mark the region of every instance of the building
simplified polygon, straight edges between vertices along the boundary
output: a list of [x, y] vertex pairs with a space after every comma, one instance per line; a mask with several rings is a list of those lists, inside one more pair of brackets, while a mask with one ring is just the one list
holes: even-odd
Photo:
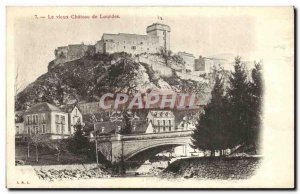
[[65, 46], [57, 47], [54, 52], [55, 56], [55, 59], [49, 63], [48, 69], [49, 71], [58, 65], [66, 62], [76, 60], [81, 58], [85, 56], [93, 56], [95, 53], [95, 46], [93, 45], [86, 45], [82, 43], [83, 44], [76, 44]]
[[199, 56], [199, 58], [197, 59], [195, 59], [195, 71], [197, 71], [203, 73], [211, 73], [212, 69], [214, 66], [223, 65], [228, 62], [226, 61], [228, 60], [215, 58], [210, 58]]
[[146, 28], [147, 35], [134, 34], [122, 33], [114, 34], [104, 33], [101, 39], [94, 45], [90, 45], [78, 44], [58, 47], [55, 51], [55, 59], [52, 64], [50, 69], [57, 65], [61, 63], [78, 59], [84, 56], [91, 55], [98, 53], [106, 53], [125, 52], [130, 54], [151, 53], [158, 53], [162, 50], [170, 50], [170, 36], [171, 28], [167, 25], [158, 23], [154, 23]]
[[196, 128], [197, 121], [194, 119], [188, 117], [188, 116], [184, 116], [182, 120], [177, 127], [179, 131], [191, 130], [195, 130]]
[[71, 133], [68, 129], [69, 129], [68, 117], [68, 113], [64, 112], [59, 108], [46, 102], [41, 102], [43, 103], [38, 103], [34, 105], [25, 111], [23, 116], [24, 120], [24, 128], [23, 133], [27, 135], [35, 134], [39, 134], [44, 135], [51, 139], [56, 139], [65, 138], [72, 134]]
[[107, 53], [124, 52], [132, 54], [149, 53], [158, 53], [160, 48], [159, 45], [159, 37], [155, 36], [142, 35], [132, 34], [128, 34], [120, 33], [118, 34], [103, 34], [102, 39], [96, 43], [95, 47], [96, 51], [96, 53]]
[[175, 131], [175, 117], [172, 111], [160, 110], [150, 110], [147, 116], [147, 122], [151, 122], [153, 129], [153, 133], [159, 133], [166, 132]]
[[82, 43], [80, 44], [75, 44], [66, 46], [58, 47], [54, 52], [56, 60], [57, 59], [62, 58], [60, 59], [65, 59], [66, 61], [70, 61], [75, 60], [87, 55], [92, 55], [95, 53], [95, 49], [94, 45], [86, 45]]
[[107, 53], [124, 52], [132, 54], [151, 53], [157, 53], [161, 50], [170, 50], [170, 27], [163, 24], [156, 23], [147, 27], [146, 32], [147, 30], [147, 35], [131, 34], [124, 33], [114, 34], [110, 34], [104, 33], [101, 40], [96, 43], [95, 47], [96, 53]]
[[165, 50], [170, 50], [170, 36], [171, 28], [167, 25], [158, 23], [154, 23], [146, 28], [147, 35], [150, 36], [154, 37], [158, 37], [158, 41], [159, 47]]
[[[111, 111], [113, 112], [109, 112], [109, 118], [111, 122], [118, 121], [123, 121], [124, 117], [124, 112], [120, 111]], [[139, 121], [141, 119], [136, 115], [137, 114], [130, 111], [127, 111], [126, 113], [128, 117], [128, 118], [131, 122], [135, 121]]]
[[21, 142], [25, 140], [23, 135], [24, 133], [24, 121], [23, 116], [24, 112], [22, 111], [16, 111], [15, 114], [15, 138], [16, 142]]
[[185, 68], [187, 72], [191, 72], [195, 71], [195, 59], [194, 55], [189, 53], [183, 52], [178, 52], [177, 54], [181, 57], [182, 57], [183, 60], [185, 64]]
[[89, 114], [93, 114], [98, 113], [101, 111], [99, 104], [99, 102], [79, 102], [77, 105], [83, 115]]
[[65, 112], [68, 113], [68, 125], [69, 123], [68, 132], [71, 134], [73, 134], [76, 130], [75, 126], [78, 125], [84, 125], [83, 120], [82, 114], [79, 108], [74, 104], [69, 104], [71, 105], [66, 105], [60, 108]]
[[[124, 122], [122, 121], [107, 121], [103, 122], [95, 122], [94, 125], [94, 131], [92, 131], [93, 134], [96, 130], [99, 135], [100, 135], [119, 134], [121, 130], [124, 125]], [[134, 121], [135, 120], [131, 121], [132, 128], [131, 130], [131, 134], [136, 134], [153, 133], [153, 129], [152, 124], [145, 121], [146, 120]]]

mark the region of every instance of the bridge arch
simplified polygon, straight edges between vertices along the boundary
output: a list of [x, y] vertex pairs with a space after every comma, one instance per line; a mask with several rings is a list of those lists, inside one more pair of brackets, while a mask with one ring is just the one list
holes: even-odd
[[187, 145], [189, 143], [185, 142], [166, 142], [164, 143], [160, 143], [154, 144], [140, 148], [137, 149], [125, 155], [124, 156], [124, 160], [126, 161], [135, 156], [141, 153], [150, 149], [152, 149], [158, 147], [165, 147], [170, 146], [175, 147], [183, 145]]

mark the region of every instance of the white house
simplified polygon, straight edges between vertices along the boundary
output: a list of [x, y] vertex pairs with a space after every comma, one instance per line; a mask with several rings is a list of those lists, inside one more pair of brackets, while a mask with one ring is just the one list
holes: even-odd
[[68, 121], [68, 113], [64, 112], [59, 108], [46, 102], [41, 102], [43, 103], [38, 103], [34, 105], [25, 111], [23, 116], [24, 120], [24, 127], [23, 134], [31, 135], [32, 134], [37, 135], [35, 134], [40, 134], [49, 137], [49, 139], [56, 139], [65, 138], [72, 134], [70, 133], [72, 132], [68, 131], [69, 126]]
[[166, 132], [175, 131], [175, 117], [172, 111], [162, 110], [150, 110], [147, 116], [147, 120], [148, 124], [150, 121], [153, 127], [153, 133], [159, 133]]
[[78, 125], [83, 125], [83, 121], [82, 114], [80, 110], [76, 105], [72, 104], [73, 105], [66, 105], [60, 108], [65, 112], [68, 113], [68, 122], [69, 124], [68, 131], [71, 135], [72, 134], [74, 133], [76, 129], [75, 126]]

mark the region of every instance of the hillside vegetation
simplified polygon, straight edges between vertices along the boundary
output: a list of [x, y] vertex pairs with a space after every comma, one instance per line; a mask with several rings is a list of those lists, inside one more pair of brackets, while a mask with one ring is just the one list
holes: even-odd
[[[157, 66], [153, 58], [163, 62], [164, 56], [157, 54], [148, 57], [153, 60], [148, 60], [148, 63], [140, 62], [137, 58], [125, 53], [115, 53], [110, 55], [104, 54], [97, 54], [93, 56], [87, 56], [76, 60], [62, 63], [53, 67], [53, 62], [49, 62], [49, 71], [41, 76], [35, 81], [29, 85], [17, 95], [16, 105], [16, 109], [19, 110], [38, 102], [46, 101], [58, 105], [83, 101], [89, 102], [98, 100], [106, 92], [116, 93], [120, 92], [128, 94], [138, 92], [148, 92], [154, 89], [157, 90], [164, 89], [180, 92], [196, 92], [202, 94], [208, 88], [208, 84], [197, 81], [186, 79], [181, 79], [176, 73], [173, 68], [170, 75], [166, 75], [152, 68]], [[169, 57], [165, 64], [160, 64], [161, 68], [168, 68], [171, 66], [181, 65], [175, 59]]]

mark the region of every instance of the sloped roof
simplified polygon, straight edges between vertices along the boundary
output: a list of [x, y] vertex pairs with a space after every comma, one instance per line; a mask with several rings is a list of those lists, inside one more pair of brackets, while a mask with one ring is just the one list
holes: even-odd
[[27, 110], [26, 109], [25, 114], [30, 113], [48, 112], [63, 112], [62, 110], [57, 107], [46, 102], [40, 102], [42, 103], [38, 103], [32, 106]]
[[61, 108], [61, 110], [65, 112], [70, 113], [72, 112], [76, 105], [74, 104], [69, 104], [67, 105], [63, 105]]
[[[100, 131], [101, 134], [108, 134], [115, 133], [116, 129], [117, 131], [118, 126], [122, 126], [124, 124], [120, 121], [118, 121], [112, 122], [108, 121], [106, 122], [98, 122], [94, 124], [94, 128], [96, 131]], [[102, 130], [103, 127], [103, 132]]]
[[[94, 128], [96, 131], [100, 131], [101, 134], [110, 134], [115, 133], [119, 126], [122, 127], [123, 123], [124, 122], [119, 121], [111, 122], [112, 121], [109, 121], [105, 122], [99, 122], [95, 123]], [[144, 121], [133, 121], [132, 124], [132, 132], [133, 134], [140, 133], [145, 133], [148, 126], [148, 122]], [[102, 131], [103, 128], [103, 133]]]

